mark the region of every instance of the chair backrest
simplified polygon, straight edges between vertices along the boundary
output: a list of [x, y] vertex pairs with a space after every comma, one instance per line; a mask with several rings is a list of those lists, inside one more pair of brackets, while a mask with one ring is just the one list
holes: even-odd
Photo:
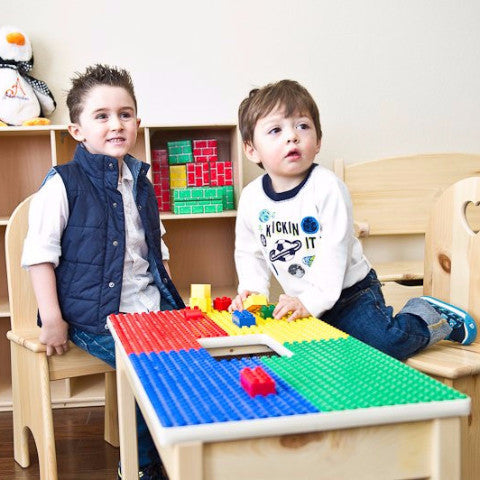
[[[439, 298], [455, 305], [469, 312], [479, 324], [480, 320], [480, 234], [471, 217], [467, 212], [473, 207], [480, 211], [480, 177], [472, 177], [460, 181], [449, 187], [441, 196], [433, 207], [425, 239], [425, 264], [424, 293]], [[480, 343], [479, 337], [476, 343]]]
[[447, 153], [443, 154], [419, 155], [390, 158], [344, 165], [341, 160], [335, 161], [335, 172], [346, 184], [352, 197], [354, 218], [357, 222], [368, 222], [370, 235], [419, 234], [425, 233], [432, 206], [434, 202], [447, 187], [459, 180], [469, 177], [480, 175], [480, 155]]
[[30, 203], [32, 197], [30, 196], [17, 206], [10, 218], [6, 230], [5, 238], [6, 258], [6, 263], [8, 287], [11, 321], [11, 327], [13, 331], [35, 330], [36, 326], [36, 320], [37, 304], [33, 289], [30, 280], [28, 272], [21, 267], [21, 259], [23, 247], [23, 242], [26, 236], [28, 228], [28, 215]]

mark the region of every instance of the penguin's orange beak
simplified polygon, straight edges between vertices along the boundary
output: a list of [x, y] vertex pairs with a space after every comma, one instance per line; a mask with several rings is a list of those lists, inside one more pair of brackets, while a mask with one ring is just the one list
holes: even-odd
[[24, 35], [18, 32], [13, 32], [6, 35], [6, 39], [8, 43], [15, 44], [21, 46], [25, 45], [25, 39]]

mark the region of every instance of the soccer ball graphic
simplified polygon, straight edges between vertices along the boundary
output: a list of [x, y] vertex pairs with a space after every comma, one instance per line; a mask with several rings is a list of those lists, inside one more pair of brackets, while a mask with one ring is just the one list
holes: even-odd
[[278, 260], [284, 262], [288, 261], [294, 258], [295, 252], [300, 249], [302, 244], [300, 240], [296, 240], [292, 242], [285, 239], [281, 239], [276, 241], [274, 249], [270, 251], [269, 255], [270, 261], [274, 262]]

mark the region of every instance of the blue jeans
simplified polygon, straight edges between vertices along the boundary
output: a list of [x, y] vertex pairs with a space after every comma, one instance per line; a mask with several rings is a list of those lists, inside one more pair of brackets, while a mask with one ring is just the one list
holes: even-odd
[[[94, 334], [86, 332], [70, 326], [69, 335], [72, 342], [82, 349], [94, 356], [101, 359], [109, 365], [115, 368], [115, 347], [113, 338], [110, 333], [104, 334]], [[136, 408], [136, 415], [138, 447], [138, 458], [140, 470], [152, 462], [158, 460], [159, 456], [145, 421], [137, 405]]]
[[352, 286], [343, 290], [339, 299], [333, 307], [321, 316], [322, 320], [369, 345], [399, 360], [403, 360], [417, 353], [428, 346], [447, 337], [451, 331], [449, 324], [429, 303], [420, 298], [411, 298], [397, 315], [393, 316], [393, 308], [386, 305], [381, 289], [381, 285], [373, 268], [363, 280]]

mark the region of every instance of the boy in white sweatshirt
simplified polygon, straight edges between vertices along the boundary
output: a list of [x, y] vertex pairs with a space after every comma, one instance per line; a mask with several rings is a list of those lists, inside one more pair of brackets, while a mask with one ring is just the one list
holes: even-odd
[[235, 261], [239, 279], [238, 296], [233, 300], [231, 309], [243, 309], [243, 300], [252, 293], [269, 294], [269, 278], [273, 272], [285, 292], [280, 296], [274, 312], [275, 319], [288, 315], [289, 321], [313, 315], [396, 358], [404, 359], [445, 338], [465, 344], [471, 343], [476, 337], [476, 323], [467, 313], [431, 297], [414, 298], [394, 317], [392, 307], [386, 306], [376, 274], [365, 257], [360, 243], [354, 235], [351, 200], [346, 186], [329, 170], [313, 162], [320, 149], [322, 135], [317, 105], [307, 90], [295, 81], [283, 80], [252, 91], [239, 107], [239, 125], [247, 159], [263, 167], [267, 173], [246, 186], [240, 198], [236, 226]]

